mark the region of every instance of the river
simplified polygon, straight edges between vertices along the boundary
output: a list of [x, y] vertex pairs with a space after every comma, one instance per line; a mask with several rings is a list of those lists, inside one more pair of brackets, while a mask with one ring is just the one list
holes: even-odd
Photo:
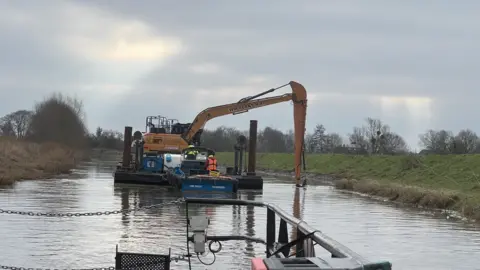
[[[339, 191], [327, 186], [310, 186], [301, 193], [301, 215], [307, 222], [356, 252], [371, 260], [390, 260], [394, 269], [469, 269], [480, 269], [480, 229], [474, 226], [434, 216], [416, 209], [407, 209], [376, 201], [360, 196]], [[133, 215], [124, 216], [117, 214], [102, 216], [70, 217], [43, 217], [0, 214], [0, 226], [1, 242], [0, 265], [19, 266], [37, 268], [89, 268], [114, 266], [115, 246], [119, 245], [120, 251], [165, 254], [171, 246], [173, 256], [185, 253], [185, 229], [184, 206], [179, 205], [137, 212]], [[55, 180], [22, 181], [11, 188], [0, 188], [0, 209], [42, 212], [92, 212], [121, 209], [134, 206], [155, 204], [176, 199], [178, 195], [163, 188], [114, 185], [112, 175], [113, 163], [90, 162], [79, 168], [71, 175]], [[231, 206], [197, 206], [196, 211], [211, 215], [210, 233], [215, 235], [244, 234], [265, 238], [266, 210], [261, 208], [250, 209]], [[193, 269], [249, 269], [249, 258], [264, 255], [264, 246], [260, 244], [249, 244], [243, 241], [233, 241], [224, 244], [213, 266], [202, 266], [196, 258], [192, 258]], [[241, 192], [242, 199], [263, 200], [277, 204], [286, 211], [292, 212], [294, 188], [291, 182], [266, 177], [263, 192]], [[187, 269], [185, 262], [172, 262], [172, 269]], [[201, 259], [208, 263], [213, 259], [211, 254]]]

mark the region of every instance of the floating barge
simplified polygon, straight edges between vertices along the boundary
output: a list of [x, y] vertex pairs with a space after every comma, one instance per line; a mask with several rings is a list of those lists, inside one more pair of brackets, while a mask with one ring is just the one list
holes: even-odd
[[243, 174], [241, 169], [243, 156], [246, 149], [246, 139], [243, 135], [238, 138], [238, 142], [235, 146], [235, 167], [226, 168], [225, 174], [221, 175], [217, 172], [212, 176], [206, 168], [208, 155], [216, 155], [212, 149], [201, 147], [194, 147], [193, 150], [199, 151], [199, 156], [193, 160], [189, 160], [185, 158], [185, 150], [179, 154], [173, 153], [160, 153], [144, 152], [144, 141], [137, 135], [132, 142], [132, 127], [125, 127], [123, 161], [119, 163], [114, 173], [114, 183], [119, 184], [133, 184], [167, 186], [172, 186], [182, 190], [191, 190], [193, 189], [206, 191], [219, 190], [236, 193], [240, 189], [246, 189], [263, 190], [263, 178], [255, 173], [255, 160], [257, 129], [257, 121], [253, 119], [250, 123], [250, 135], [249, 152], [254, 154], [249, 155], [248, 173]]
[[[207, 156], [216, 154], [213, 150], [202, 147], [195, 147], [187, 149], [193, 150], [198, 152], [196, 159], [187, 159], [184, 150], [181, 154], [165, 153], [144, 153], [143, 140], [137, 139], [132, 143], [126, 143], [122, 162], [118, 164], [114, 174], [114, 183], [137, 184], [149, 185], [170, 186], [178, 189], [182, 191], [211, 192], [217, 192], [236, 193], [239, 187], [237, 179], [233, 177], [220, 175], [218, 171], [211, 172], [206, 170], [207, 162]], [[127, 138], [129, 131], [131, 134], [131, 127], [126, 127], [125, 131]], [[122, 165], [127, 163], [127, 166]]]
[[[366, 259], [312, 227], [305, 222], [287, 213], [275, 205], [258, 201], [230, 199], [206, 198], [190, 198], [186, 197], [186, 245], [193, 243], [193, 248], [187, 249], [189, 253], [181, 255], [188, 263], [191, 270], [191, 260], [197, 260], [197, 256], [209, 253], [215, 261], [217, 253], [221, 252], [221, 242], [230, 241], [244, 241], [258, 243], [265, 245], [265, 257], [252, 258], [250, 268], [252, 270], [353, 270], [392, 270], [392, 264], [387, 261], [372, 262]], [[262, 207], [267, 209], [266, 232], [266, 239], [243, 235], [209, 235], [206, 230], [210, 224], [210, 217], [201, 215], [189, 217], [189, 206], [193, 204], [230, 205], [253, 207]], [[171, 261], [176, 260], [171, 255], [171, 248], [167, 255], [128, 253], [119, 252], [117, 247], [116, 260], [116, 269], [130, 269], [138, 267], [150, 267], [147, 269], [160, 269], [169, 270]], [[319, 258], [316, 254], [315, 246], [321, 247], [331, 255]], [[289, 228], [296, 231], [296, 239], [289, 239]], [[198, 259], [202, 264], [206, 260], [210, 263], [213, 259]], [[276, 222], [279, 218], [278, 234]]]

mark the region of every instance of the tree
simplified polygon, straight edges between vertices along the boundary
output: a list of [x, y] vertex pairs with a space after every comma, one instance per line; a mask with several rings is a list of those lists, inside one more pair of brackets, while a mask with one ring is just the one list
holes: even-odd
[[388, 132], [380, 135], [380, 142], [381, 148], [383, 153], [393, 154], [398, 153], [404, 153], [408, 152], [408, 148], [406, 143], [404, 139], [399, 135], [392, 132]]
[[30, 123], [33, 112], [25, 110], [19, 110], [4, 116], [1, 120], [1, 124], [2, 134], [9, 136], [15, 136], [19, 138], [25, 137], [27, 131]]
[[226, 126], [221, 126], [214, 130], [204, 130], [201, 137], [201, 144], [206, 147], [214, 149], [216, 151], [233, 151], [233, 146], [235, 145], [237, 137], [240, 135], [246, 135], [245, 132], [242, 132], [234, 128], [224, 127]]
[[258, 146], [259, 151], [266, 152], [274, 152], [279, 153], [286, 152], [286, 147], [284, 138], [284, 134], [280, 131], [276, 129], [270, 127], [266, 127], [259, 135], [258, 137], [259, 147]]
[[350, 144], [354, 146], [356, 148], [362, 150], [367, 151], [369, 147], [369, 143], [366, 139], [366, 134], [365, 129], [362, 127], [354, 127], [352, 133], [348, 135]]
[[310, 153], [314, 153], [315, 151], [315, 142], [314, 142], [312, 134], [307, 134], [305, 138], [305, 151]]
[[382, 134], [384, 138], [384, 135], [390, 132], [390, 129], [388, 125], [383, 124], [381, 120], [377, 119], [370, 118], [370, 117], [366, 119], [366, 126], [364, 126], [365, 134], [364, 132], [365, 140], [369, 142], [369, 143], [368, 147], [371, 153], [379, 153], [381, 146]]
[[326, 149], [328, 149], [328, 152], [335, 152], [335, 149], [342, 146], [343, 144], [343, 140], [341, 136], [337, 133], [331, 133], [327, 135], [326, 136]]
[[[284, 134], [285, 147], [287, 152], [293, 152], [294, 150], [295, 139], [294, 138], [294, 134], [293, 130], [289, 130], [286, 134]], [[306, 150], [306, 145], [305, 148]]]
[[103, 133], [103, 129], [101, 127], [97, 127], [95, 135], [97, 138], [101, 137]]
[[311, 144], [312, 142], [314, 148], [314, 152], [316, 152], [320, 153], [324, 152], [326, 147], [327, 141], [326, 131], [325, 127], [321, 124], [317, 124], [314, 131], [311, 140]]
[[80, 105], [82, 103], [70, 98], [65, 98], [60, 94], [55, 94], [42, 102], [36, 104], [27, 133], [28, 139], [39, 142], [47, 142], [49, 141], [58, 142], [74, 148], [83, 148], [87, 146], [88, 142], [88, 133], [83, 120], [82, 115], [84, 115]]
[[462, 130], [455, 136], [454, 141], [455, 144], [454, 149], [456, 149], [455, 153], [473, 153], [477, 147], [477, 143], [479, 139], [476, 133], [469, 129], [466, 129]]
[[0, 120], [0, 131], [2, 136], [8, 136], [12, 137], [16, 136], [14, 128], [12, 123], [9, 119], [5, 119], [5, 117], [1, 119]]
[[4, 117], [6, 121], [10, 122], [16, 137], [21, 138], [25, 137], [27, 131], [32, 117], [33, 113], [32, 111], [23, 110], [19, 110], [12, 113], [11, 113]]
[[452, 132], [444, 130], [435, 131], [430, 129], [425, 133], [419, 136], [420, 138], [420, 144], [429, 152], [439, 154], [444, 154], [449, 153], [453, 144], [453, 140], [454, 138]]
[[403, 138], [399, 135], [391, 131], [389, 126], [385, 124], [379, 119], [367, 118], [365, 124], [361, 127], [354, 127], [353, 133], [349, 134], [349, 142], [357, 148], [357, 152], [369, 152], [373, 154], [382, 153], [399, 153], [407, 151], [407, 145]]

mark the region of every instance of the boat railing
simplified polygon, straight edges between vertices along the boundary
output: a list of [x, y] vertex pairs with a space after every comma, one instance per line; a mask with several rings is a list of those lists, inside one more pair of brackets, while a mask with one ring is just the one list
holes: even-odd
[[[318, 245], [330, 253], [332, 258], [345, 259], [357, 265], [362, 265], [359, 269], [386, 270], [391, 270], [391, 263], [382, 261], [382, 262], [373, 263], [316, 229], [312, 227], [304, 221], [297, 218], [289, 214], [276, 205], [260, 201], [233, 199], [205, 198], [184, 198], [188, 208], [188, 204], [236, 205], [241, 206], [249, 206], [267, 208], [266, 233], [266, 239], [255, 238], [247, 236], [240, 236], [236, 235], [226, 236], [207, 236], [207, 240], [217, 241], [236, 240], [244, 240], [262, 243], [266, 245], [266, 257], [286, 258], [292, 256], [288, 254], [295, 245], [295, 251], [294, 256], [298, 258], [306, 257], [304, 242], [309, 239], [315, 243], [312, 245]], [[297, 230], [297, 240], [289, 241], [287, 224], [293, 227], [291, 228]], [[280, 220], [278, 234], [276, 236], [276, 220], [278, 216]], [[358, 269], [356, 268], [344, 268], [347, 269]]]

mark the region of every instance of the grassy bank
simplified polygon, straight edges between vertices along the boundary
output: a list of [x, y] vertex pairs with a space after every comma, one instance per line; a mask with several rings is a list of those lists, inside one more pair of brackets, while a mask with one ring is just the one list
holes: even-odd
[[[307, 172], [315, 174], [326, 174], [336, 176], [335, 186], [340, 189], [346, 189], [376, 196], [381, 196], [394, 201], [409, 203], [424, 207], [447, 209], [455, 210], [467, 217], [480, 220], [480, 155], [439, 155], [417, 156], [375, 156], [333, 155], [306, 155]], [[258, 153], [257, 158], [257, 168], [288, 172], [293, 171], [293, 154], [270, 154]], [[218, 164], [233, 165], [233, 153], [217, 153]]]
[[85, 153], [72, 150], [66, 147], [53, 143], [37, 144], [4, 137], [0, 137], [0, 185], [7, 185], [19, 180], [48, 178], [61, 173], [68, 173], [70, 169], [74, 168], [77, 162], [81, 160]]

